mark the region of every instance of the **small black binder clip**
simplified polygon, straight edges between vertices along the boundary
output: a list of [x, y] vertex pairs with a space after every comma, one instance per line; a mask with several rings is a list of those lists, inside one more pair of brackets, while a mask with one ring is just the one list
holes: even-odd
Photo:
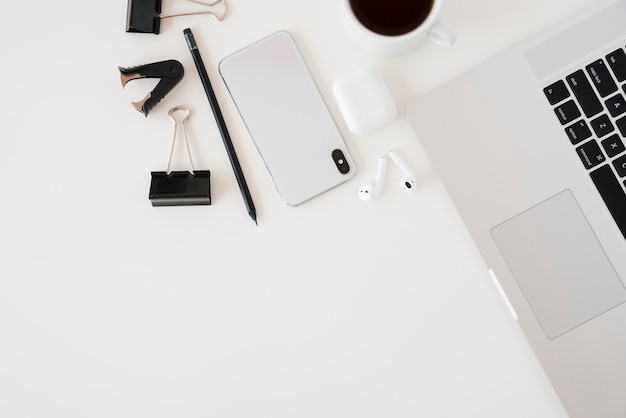
[[161, 12], [162, 0], [128, 0], [126, 32], [159, 34], [160, 30], [160, 23], [161, 19], [190, 15], [205, 14], [211, 14], [219, 21], [223, 20], [226, 14], [226, 4], [225, 0], [217, 0], [211, 3], [197, 0], [188, 0], [188, 1], [210, 7], [215, 7], [216, 10], [203, 11], [187, 13], [175, 14], [164, 16], [160, 16]]
[[144, 113], [147, 118], [150, 110], [172, 90], [180, 81], [185, 73], [182, 65], [179, 61], [173, 60], [167, 60], [128, 68], [118, 67], [123, 89], [129, 81], [142, 78], [159, 78], [161, 79], [155, 88], [150, 92], [140, 101], [131, 103], [138, 111]]
[[[151, 172], [151, 184], [149, 194], [149, 199], [154, 207], [162, 206], [211, 205], [210, 174], [210, 170], [205, 170], [199, 171], [194, 169], [187, 133], [186, 123], [190, 115], [190, 110], [183, 106], [177, 106], [169, 110], [168, 114], [175, 124], [174, 134], [166, 171], [161, 171]], [[179, 129], [178, 129], [181, 124], [184, 137], [191, 170], [189, 171], [170, 171], [170, 166]], [[174, 118], [173, 114], [179, 111], [187, 112], [180, 123]]]

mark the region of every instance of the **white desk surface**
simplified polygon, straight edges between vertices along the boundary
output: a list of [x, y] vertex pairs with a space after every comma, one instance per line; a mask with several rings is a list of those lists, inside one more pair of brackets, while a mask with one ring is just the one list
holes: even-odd
[[[537, 361], [486, 272], [484, 264], [403, 115], [409, 100], [471, 67], [518, 40], [591, 4], [594, 0], [447, 0], [441, 16], [458, 29], [458, 42], [449, 50], [428, 44], [402, 57], [383, 58], [364, 53], [351, 43], [340, 26], [337, 1], [229, 0], [229, 15], [220, 23], [205, 15], [163, 21], [160, 36], [125, 33], [126, 1], [2, 1], [0, 140], [0, 418], [160, 417], [343, 417], [561, 417], [566, 415]], [[359, 167], [355, 179], [294, 209], [283, 204], [217, 72], [220, 59], [278, 30], [288, 30], [295, 39]], [[177, 104], [192, 108], [189, 126], [197, 167], [212, 170], [213, 205], [206, 207], [153, 208], [148, 201], [150, 171], [165, 169], [173, 127], [166, 112]], [[392, 125], [363, 137], [349, 133], [330, 90], [334, 80], [364, 64], [377, 68], [386, 80], [400, 113]], [[249, 219], [182, 32], [186, 26], [193, 29], [258, 209], [259, 226]], [[183, 80], [146, 118], [129, 106], [155, 85], [140, 79], [121, 88], [117, 66], [137, 65], [175, 58], [187, 69]], [[417, 174], [420, 189], [410, 197], [394, 186], [401, 174], [390, 165], [383, 195], [369, 205], [357, 199], [357, 187], [374, 179], [377, 158], [395, 147]], [[195, 9], [199, 6], [179, 0], [164, 0], [164, 11]]]

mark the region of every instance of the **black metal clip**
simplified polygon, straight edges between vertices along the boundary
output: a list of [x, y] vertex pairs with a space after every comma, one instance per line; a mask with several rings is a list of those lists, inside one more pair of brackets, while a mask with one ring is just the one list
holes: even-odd
[[182, 64], [178, 61], [172, 60], [163, 61], [129, 68], [119, 67], [120, 74], [123, 88], [129, 81], [142, 78], [159, 78], [161, 79], [155, 88], [145, 96], [143, 100], [131, 103], [137, 110], [143, 113], [147, 117], [150, 110], [157, 105], [157, 103], [179, 83], [185, 73]]
[[226, 16], [226, 4], [225, 0], [206, 1], [196, 0], [188, 0], [191, 2], [211, 8], [206, 11], [201, 11], [160, 16], [162, 5], [162, 0], [128, 0], [126, 32], [147, 33], [159, 34], [161, 19], [190, 15], [207, 14], [213, 15], [219, 22]]
[[160, 30], [160, 26], [161, 0], [128, 0], [126, 32], [149, 33], [159, 34]]
[[[183, 106], [176, 106], [167, 113], [175, 124], [174, 134], [166, 171], [151, 171], [151, 182], [149, 194], [149, 199], [153, 206], [176, 206], [199, 205], [211, 205], [210, 170], [195, 170], [188, 139], [186, 124], [190, 114], [190, 110]], [[188, 171], [170, 171], [176, 140], [182, 134], [184, 138], [190, 167]], [[173, 115], [178, 112], [183, 112], [185, 117], [179, 122]]]

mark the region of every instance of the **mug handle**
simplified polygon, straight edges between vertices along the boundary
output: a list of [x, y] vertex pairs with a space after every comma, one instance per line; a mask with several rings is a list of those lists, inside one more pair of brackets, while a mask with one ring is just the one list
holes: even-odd
[[457, 35], [456, 30], [451, 25], [444, 21], [440, 19], [438, 19], [430, 30], [428, 34], [428, 38], [435, 43], [441, 46], [448, 47], [452, 45], [456, 41]]

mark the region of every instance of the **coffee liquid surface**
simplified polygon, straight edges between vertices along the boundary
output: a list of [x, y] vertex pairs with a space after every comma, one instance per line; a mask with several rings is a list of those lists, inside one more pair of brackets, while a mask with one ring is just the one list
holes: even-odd
[[350, 0], [351, 7], [358, 20], [366, 27], [370, 30], [381, 35], [392, 36], [396, 36], [405, 34], [415, 29], [426, 19], [430, 12], [433, 4], [433, 0]]

